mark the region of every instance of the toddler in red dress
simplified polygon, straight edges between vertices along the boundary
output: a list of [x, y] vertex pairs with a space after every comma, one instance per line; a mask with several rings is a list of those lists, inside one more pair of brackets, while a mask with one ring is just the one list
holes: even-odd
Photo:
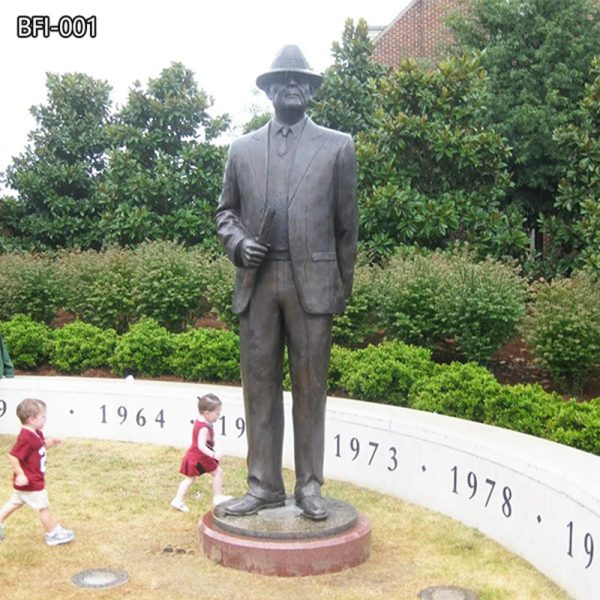
[[219, 464], [220, 455], [214, 449], [214, 424], [220, 417], [222, 405], [221, 400], [213, 394], [206, 394], [198, 398], [198, 410], [200, 417], [195, 421], [192, 434], [192, 442], [183, 459], [180, 471], [185, 477], [180, 484], [176, 495], [171, 503], [172, 507], [183, 512], [188, 512], [189, 508], [185, 503], [185, 496], [197, 477], [207, 473], [213, 477], [213, 504], [216, 505], [232, 498], [222, 494], [223, 483], [223, 471]]

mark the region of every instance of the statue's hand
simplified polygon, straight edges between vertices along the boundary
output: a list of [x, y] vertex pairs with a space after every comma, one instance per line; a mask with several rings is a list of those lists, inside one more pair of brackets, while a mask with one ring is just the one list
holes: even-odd
[[241, 256], [244, 266], [251, 268], [257, 268], [261, 263], [268, 251], [268, 246], [255, 240], [250, 238], [247, 238], [242, 241]]

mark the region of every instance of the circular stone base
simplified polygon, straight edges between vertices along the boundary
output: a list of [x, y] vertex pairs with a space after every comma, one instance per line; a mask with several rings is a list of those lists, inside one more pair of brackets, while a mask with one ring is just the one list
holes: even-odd
[[260, 510], [257, 514], [244, 516], [233, 516], [225, 514], [225, 508], [236, 499], [222, 503], [213, 509], [213, 525], [221, 530], [241, 536], [264, 538], [279, 540], [297, 540], [331, 536], [350, 529], [355, 526], [358, 520], [358, 513], [351, 505], [333, 498], [324, 497], [325, 506], [328, 512], [328, 518], [320, 521], [310, 520], [302, 515], [302, 510], [296, 505], [293, 497], [288, 496], [284, 506], [275, 508]]
[[[346, 568], [356, 566], [366, 561], [370, 554], [371, 524], [364, 515], [358, 514], [356, 522], [351, 528], [339, 533], [316, 538], [278, 539], [237, 535], [223, 530], [216, 525], [211, 511], [204, 515], [198, 526], [201, 543], [204, 555], [211, 560], [227, 567], [268, 575], [283, 576], [305, 576], [336, 572]], [[264, 513], [279, 509], [268, 509], [259, 513]]]

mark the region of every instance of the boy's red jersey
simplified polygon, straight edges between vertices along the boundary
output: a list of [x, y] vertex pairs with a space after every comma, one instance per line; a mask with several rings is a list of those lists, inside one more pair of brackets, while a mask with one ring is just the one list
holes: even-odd
[[18, 459], [28, 480], [27, 486], [17, 486], [14, 482], [16, 475], [13, 475], [13, 487], [18, 490], [23, 491], [39, 491], [45, 489], [45, 470], [46, 452], [44, 436], [41, 430], [36, 430], [35, 433], [23, 427], [20, 432], [16, 442], [10, 451], [10, 454]]

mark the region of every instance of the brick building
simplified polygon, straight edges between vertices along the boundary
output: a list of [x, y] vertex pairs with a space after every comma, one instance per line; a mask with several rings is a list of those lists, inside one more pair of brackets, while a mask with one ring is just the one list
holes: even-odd
[[451, 33], [444, 23], [449, 11], [456, 10], [460, 8], [460, 0], [411, 0], [408, 4], [386, 28], [373, 28], [374, 60], [387, 66], [397, 67], [402, 60], [410, 58], [420, 60], [435, 61], [440, 58], [445, 47], [452, 39]]

